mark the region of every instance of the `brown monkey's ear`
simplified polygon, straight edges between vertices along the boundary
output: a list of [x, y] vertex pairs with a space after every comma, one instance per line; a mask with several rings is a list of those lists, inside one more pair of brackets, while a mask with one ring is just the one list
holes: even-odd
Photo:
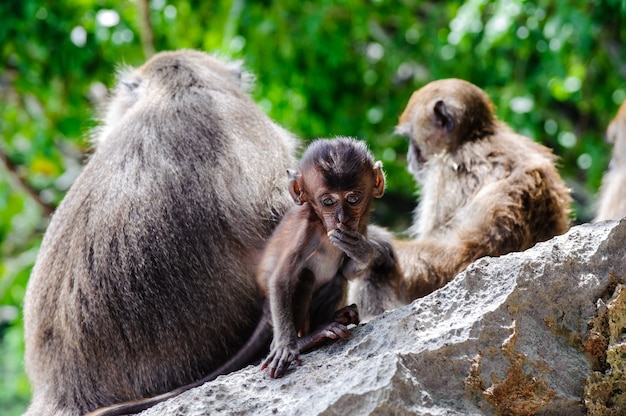
[[302, 205], [306, 200], [303, 190], [301, 181], [302, 175], [294, 170], [287, 169], [288, 179], [288, 187], [290, 194], [294, 200], [297, 205]]
[[377, 161], [374, 165], [373, 171], [374, 175], [374, 186], [373, 195], [375, 198], [379, 198], [383, 196], [385, 188], [385, 180], [384, 173], [382, 169], [382, 161]]
[[434, 108], [434, 114], [436, 119], [439, 126], [444, 129], [448, 132], [452, 131], [455, 125], [454, 119], [452, 114], [448, 110], [443, 100], [440, 100], [435, 103]]

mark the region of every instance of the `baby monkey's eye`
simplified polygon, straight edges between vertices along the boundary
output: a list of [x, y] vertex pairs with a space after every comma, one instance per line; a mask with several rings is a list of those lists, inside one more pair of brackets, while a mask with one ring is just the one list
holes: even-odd
[[322, 204], [325, 206], [332, 206], [335, 202], [335, 200], [331, 198], [327, 197], [329, 198], [323, 198], [322, 200]]
[[352, 205], [356, 204], [360, 201], [359, 197], [358, 197], [354, 195], [351, 195], [346, 198], [346, 199], [348, 203]]

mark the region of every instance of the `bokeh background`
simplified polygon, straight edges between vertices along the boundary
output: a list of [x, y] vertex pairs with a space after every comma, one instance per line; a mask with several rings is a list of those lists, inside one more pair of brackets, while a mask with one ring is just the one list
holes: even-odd
[[576, 223], [589, 221], [593, 214], [593, 201], [610, 157], [610, 147], [604, 141], [604, 130], [626, 96], [626, 0], [473, 0], [467, 1], [373, 0], [189, 1], [169, 0], [3, 0], [0, 7], [0, 415], [22, 414], [31, 395], [23, 369], [22, 303], [26, 284], [49, 217], [80, 171], [90, 152], [89, 131], [97, 124], [97, 108], [114, 82], [114, 74], [121, 65], [139, 65], [156, 51], [189, 48], [215, 52], [226, 57], [245, 60], [246, 67], [257, 75], [253, 98], [273, 119], [306, 140], [347, 134], [367, 141], [376, 157], [383, 161], [388, 179], [387, 195], [375, 206], [375, 221], [401, 233], [410, 221], [418, 189], [406, 169], [406, 139], [393, 135], [393, 128], [412, 91], [432, 80], [451, 77], [466, 79], [485, 89], [497, 106], [497, 116], [521, 133], [552, 148], [561, 158], [560, 171], [574, 192]]

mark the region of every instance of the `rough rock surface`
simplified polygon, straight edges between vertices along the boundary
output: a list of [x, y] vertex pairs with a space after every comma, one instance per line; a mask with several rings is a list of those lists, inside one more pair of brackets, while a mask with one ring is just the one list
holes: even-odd
[[283, 379], [272, 380], [255, 365], [222, 377], [145, 411], [144, 415], [273, 414], [316, 415], [416, 414], [420, 415], [545, 414], [583, 414], [583, 388], [601, 360], [593, 356], [590, 338], [591, 322], [610, 300], [619, 282], [626, 283], [626, 221], [573, 227], [567, 234], [539, 244], [525, 252], [478, 260], [445, 287], [404, 307], [388, 312], [353, 330], [353, 337], [304, 355], [302, 367], [293, 367]]

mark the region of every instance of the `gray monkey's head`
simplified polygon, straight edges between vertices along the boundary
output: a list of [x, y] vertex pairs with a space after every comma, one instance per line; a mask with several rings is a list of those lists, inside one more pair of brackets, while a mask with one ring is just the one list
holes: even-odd
[[95, 147], [100, 146], [106, 139], [113, 128], [121, 123], [125, 116], [135, 108], [142, 100], [157, 101], [165, 97], [175, 98], [178, 93], [182, 92], [189, 93], [194, 87], [225, 91], [236, 94], [246, 94], [252, 88], [254, 81], [254, 76], [244, 70], [242, 61], [226, 61], [203, 52], [187, 50], [164, 52], [157, 54], [140, 67], [136, 68], [125, 66], [118, 71], [117, 82], [101, 112], [99, 119], [101, 125], [92, 131], [92, 140]]

